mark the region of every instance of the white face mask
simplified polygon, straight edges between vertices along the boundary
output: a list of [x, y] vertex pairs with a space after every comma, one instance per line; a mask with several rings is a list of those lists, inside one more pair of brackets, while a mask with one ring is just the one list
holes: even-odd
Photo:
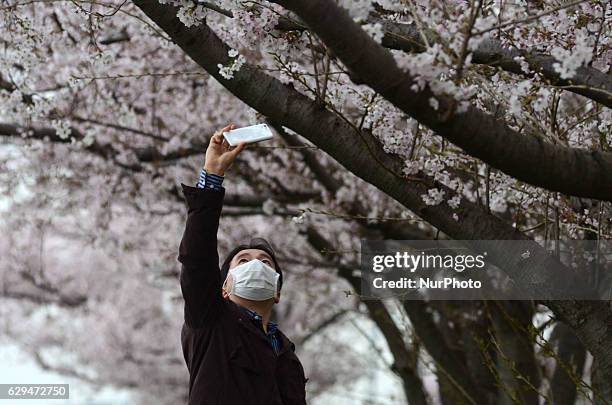
[[230, 269], [222, 287], [226, 288], [227, 278], [232, 277], [232, 288], [230, 293], [242, 298], [258, 301], [267, 300], [276, 296], [278, 282], [280, 275], [274, 269], [257, 259], [254, 259]]

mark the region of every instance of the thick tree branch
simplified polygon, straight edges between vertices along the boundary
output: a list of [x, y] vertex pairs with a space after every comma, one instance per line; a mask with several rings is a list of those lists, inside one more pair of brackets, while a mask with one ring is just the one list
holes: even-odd
[[[77, 141], [83, 140], [84, 136], [77, 128], [70, 128], [70, 134], [66, 139], [59, 136], [54, 128], [44, 127], [23, 127], [12, 124], [0, 123], [0, 136], [15, 137], [21, 137], [24, 133], [23, 139], [38, 139], [43, 140], [47, 139], [49, 142], [69, 144], [73, 142], [71, 138]], [[157, 148], [151, 146], [131, 149], [134, 153], [139, 163], [152, 163], [167, 162], [196, 155], [202, 155], [206, 150], [194, 147], [190, 148], [182, 148], [163, 155]], [[116, 158], [119, 152], [109, 144], [101, 144], [94, 140], [90, 145], [84, 145], [83, 149], [93, 153], [105, 159], [113, 161], [120, 166], [135, 171], [143, 171], [141, 164], [126, 164], [118, 162]]]
[[[46, 139], [51, 142], [72, 144], [71, 137], [77, 140], [82, 140], [84, 137], [82, 133], [75, 128], [71, 128], [70, 135], [66, 138], [60, 137], [55, 129], [46, 127], [24, 127], [12, 124], [0, 123], [0, 136], [15, 137], [26, 139], [35, 139], [44, 140]], [[109, 145], [102, 145], [94, 141], [91, 145], [84, 147], [89, 151], [97, 155], [106, 159], [110, 159], [118, 153]]]
[[[390, 52], [377, 43], [353, 21], [346, 11], [333, 2], [326, 0], [300, 1], [279, 0], [275, 1], [298, 14], [352, 72], [372, 88], [403, 111], [445, 138], [462, 148], [471, 155], [517, 179], [537, 186], [571, 195], [612, 201], [612, 153], [575, 149], [552, 144], [539, 137], [522, 135], [486, 113], [470, 105], [465, 112], [458, 112], [457, 101], [446, 96], [436, 95], [426, 86], [421, 92], [413, 90], [414, 79], [399, 68]], [[434, 109], [430, 104], [431, 98], [436, 100], [440, 108]]]
[[68, 296], [60, 294], [38, 293], [26, 291], [15, 291], [4, 289], [0, 290], [0, 297], [11, 299], [28, 301], [40, 305], [47, 305], [54, 304], [61, 307], [72, 308], [79, 308], [86, 304], [88, 298], [81, 296]]
[[[249, 209], [245, 209], [235, 210], [229, 209], [224, 211], [223, 216], [227, 217], [256, 216], [256, 215], [265, 216], [271, 216], [260, 208], [251, 208]], [[293, 217], [298, 216], [301, 212], [294, 210], [276, 210], [272, 215], [280, 217]]]
[[[562, 79], [552, 66], [558, 60], [548, 55], [521, 49], [510, 49], [504, 48], [500, 41], [494, 38], [486, 38], [473, 53], [471, 63], [478, 64], [497, 66], [506, 71], [527, 77], [533, 77], [534, 73], [540, 73], [552, 86], [562, 86], [566, 90], [587, 97], [612, 109], [612, 78], [599, 70], [589, 66], [581, 66], [572, 79]], [[381, 23], [383, 31], [382, 45], [387, 48], [404, 51], [410, 53], [419, 53], [425, 51], [426, 47], [422, 37], [415, 24], [400, 23], [382, 18], [373, 11], [364, 22], [370, 24]], [[282, 15], [275, 28], [281, 31], [303, 31], [309, 29], [306, 25]], [[528, 74], [523, 71], [519, 62], [513, 58], [523, 56], [533, 72]], [[210, 8], [228, 17], [233, 19], [233, 12], [210, 6]], [[430, 43], [436, 43], [436, 37], [426, 34]]]
[[[289, 194], [280, 195], [271, 193], [265, 194], [250, 195], [227, 193], [224, 198], [224, 206], [240, 208], [261, 208], [264, 203], [268, 200], [272, 200], [281, 204], [297, 204], [312, 201], [316, 202], [320, 201], [321, 195], [320, 191], [316, 190], [304, 190], [297, 192], [292, 192]], [[178, 201], [184, 202], [184, 197], [177, 186], [174, 186], [167, 191]]]
[[496, 369], [499, 376], [500, 391], [498, 400], [498, 404], [511, 404], [517, 401], [525, 405], [536, 405], [540, 402], [537, 389], [540, 385], [537, 362], [534, 353], [533, 342], [528, 333], [528, 327], [532, 325], [533, 311], [531, 303], [518, 301], [496, 301], [490, 307], [492, 317], [491, 321], [495, 334], [497, 353]]
[[[472, 54], [472, 63], [499, 67], [504, 70], [522, 76], [533, 77], [534, 73], [540, 73], [552, 86], [562, 86], [569, 91], [579, 94], [600, 103], [608, 108], [612, 108], [612, 77], [590, 66], [580, 66], [572, 79], [562, 79], [559, 74], [554, 70], [553, 65], [557, 60], [551, 56], [519, 49], [512, 49], [504, 48], [501, 42], [494, 38], [488, 38], [482, 42]], [[367, 23], [379, 23], [383, 26], [384, 36], [381, 42], [383, 46], [390, 49], [402, 50], [406, 52], [421, 52], [425, 51], [425, 44], [415, 24], [408, 24], [391, 21], [371, 15], [368, 19]], [[533, 73], [528, 74], [523, 71], [519, 62], [513, 58], [523, 56]], [[430, 42], [435, 42], [433, 35]]]
[[[229, 216], [270, 215], [261, 208], [268, 199], [284, 205], [303, 203], [303, 202], [320, 200], [322, 194], [317, 190], [305, 190], [300, 192], [278, 195], [252, 195], [228, 194], [225, 198], [225, 205], [229, 207], [242, 208], [238, 210], [230, 210], [225, 213]], [[148, 163], [165, 162], [197, 155], [202, 155], [205, 151], [198, 148], [185, 148], [162, 155], [156, 147], [144, 147], [134, 149], [139, 163]], [[57, 143], [71, 143], [70, 138], [65, 139], [58, 136], [55, 129], [44, 127], [32, 127], [24, 128], [14, 125], [0, 123], [0, 136], [20, 137], [24, 130], [28, 132], [27, 138], [44, 139]], [[115, 158], [118, 152], [109, 145], [103, 145], [96, 142], [83, 148], [88, 152], [117, 163]], [[274, 211], [274, 215], [287, 216], [296, 216], [301, 213], [296, 210], [283, 208]], [[84, 135], [76, 128], [71, 128], [70, 136], [80, 141]], [[176, 187], [167, 191], [183, 203], [183, 198]], [[139, 164], [121, 165], [133, 171], [141, 171], [143, 167]]]
[[577, 386], [582, 378], [582, 372], [586, 358], [586, 352], [584, 347], [569, 327], [562, 323], [558, 323], [555, 328], [551, 336], [551, 342], [556, 343], [558, 356], [553, 376], [551, 380], [551, 395], [553, 402], [557, 405], [574, 405], [578, 394]]
[[55, 373], [66, 376], [73, 377], [91, 384], [100, 384], [100, 382], [90, 377], [84, 373], [80, 372], [74, 368], [62, 366], [53, 365], [45, 360], [40, 350], [34, 349], [30, 349], [29, 351], [40, 368]]

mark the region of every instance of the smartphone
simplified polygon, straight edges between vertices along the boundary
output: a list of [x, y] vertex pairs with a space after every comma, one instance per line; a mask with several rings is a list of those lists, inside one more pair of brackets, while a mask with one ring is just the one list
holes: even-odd
[[223, 133], [224, 138], [226, 139], [230, 146], [235, 146], [242, 142], [252, 143], [267, 140], [273, 138], [273, 133], [267, 124], [259, 124], [240, 128]]

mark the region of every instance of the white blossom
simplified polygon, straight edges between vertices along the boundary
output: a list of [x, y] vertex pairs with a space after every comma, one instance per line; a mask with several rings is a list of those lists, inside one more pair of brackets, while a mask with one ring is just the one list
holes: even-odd
[[230, 65], [226, 65], [218, 64], [217, 66], [219, 69], [219, 74], [226, 79], [230, 80], [234, 77], [234, 73], [238, 72], [242, 66], [247, 62], [243, 55], [240, 55], [237, 50], [231, 48], [228, 52], [228, 56], [233, 59]]
[[461, 195], [457, 194], [447, 201], [448, 205], [452, 208], [455, 209], [459, 207], [461, 200]]
[[177, 13], [177, 17], [186, 27], [197, 26], [203, 21], [207, 14], [207, 9], [200, 5], [195, 6], [191, 5], [187, 5], [179, 8]]
[[262, 209], [265, 214], [268, 215], [273, 215], [274, 213], [280, 206], [275, 200], [271, 199], [266, 199], [262, 205]]
[[433, 188], [428, 190], [428, 194], [422, 194], [421, 196], [424, 202], [428, 205], [436, 205], [440, 204], [443, 200], [443, 199], [445, 192], [444, 190], [440, 190], [436, 188]]
[[418, 173], [418, 172], [421, 168], [420, 163], [415, 161], [406, 161], [404, 166], [403, 171], [404, 174], [409, 176]]
[[303, 224], [306, 216], [306, 212], [302, 212], [299, 216], [296, 216], [292, 217], [292, 222], [298, 224]]
[[558, 62], [553, 63], [553, 67], [560, 75], [561, 79], [569, 79], [574, 77], [578, 68], [591, 61], [593, 51], [590, 39], [585, 27], [576, 31], [575, 45], [573, 49], [566, 49], [562, 47], [556, 47], [551, 50], [552, 56], [556, 58]]
[[438, 110], [439, 106], [439, 103], [437, 99], [433, 97], [429, 98], [429, 103], [431, 107], [435, 110]]
[[517, 56], [513, 58], [513, 59], [519, 63], [522, 71], [527, 74], [530, 74], [531, 72], [529, 66], [529, 64], [524, 56]]
[[69, 136], [71, 132], [70, 126], [68, 122], [67, 121], [59, 120], [53, 120], [51, 123], [52, 126], [56, 131], [57, 136], [62, 139], [68, 139]]
[[372, 37], [375, 42], [380, 43], [381, 43], [384, 36], [384, 32], [382, 24], [378, 22], [377, 22], [373, 24], [370, 23], [362, 25], [362, 28]]

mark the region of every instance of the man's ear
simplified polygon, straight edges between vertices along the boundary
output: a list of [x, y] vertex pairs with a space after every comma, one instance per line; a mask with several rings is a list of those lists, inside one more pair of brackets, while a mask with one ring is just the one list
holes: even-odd
[[226, 290], [227, 286], [227, 282], [229, 277], [229, 273], [228, 272], [228, 277], [226, 277], [222, 286], [222, 298], [226, 300], [229, 300], [230, 296], [230, 292]]

